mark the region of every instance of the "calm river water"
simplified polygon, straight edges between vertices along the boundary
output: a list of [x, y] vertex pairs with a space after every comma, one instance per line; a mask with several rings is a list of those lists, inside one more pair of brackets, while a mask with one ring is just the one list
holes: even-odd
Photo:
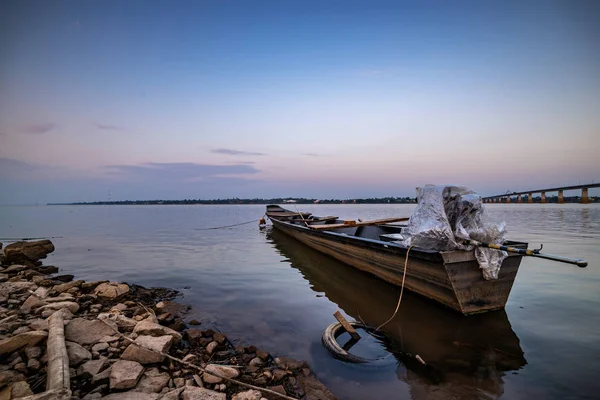
[[[510, 238], [529, 242], [531, 248], [543, 243], [547, 253], [588, 259], [590, 265], [586, 269], [539, 259], [524, 258], [505, 311], [465, 318], [406, 292], [398, 316], [383, 329], [393, 338], [385, 347], [369, 338], [355, 348], [363, 354], [387, 355], [389, 349], [397, 353], [373, 365], [349, 365], [332, 358], [321, 344], [322, 331], [334, 321], [332, 314], [339, 309], [351, 318], [378, 325], [393, 313], [399, 294], [399, 289], [319, 254], [270, 229], [259, 230], [256, 222], [231, 229], [205, 230], [200, 229], [254, 220], [263, 216], [265, 206], [62, 206], [0, 207], [0, 238], [55, 236], [56, 251], [44, 262], [86, 280], [110, 279], [150, 286], [172, 287], [182, 291], [182, 302], [194, 306], [188, 317], [202, 320], [205, 328], [215, 325], [236, 342], [256, 345], [268, 351], [307, 360], [324, 383], [341, 399], [393, 399], [498, 398], [515, 399], [550, 398], [571, 399], [598, 398], [600, 387], [600, 205], [544, 205], [512, 204], [486, 206], [491, 215], [507, 222]], [[298, 207], [317, 215], [335, 215], [345, 218], [375, 218], [410, 215], [413, 205], [312, 205]], [[436, 372], [413, 364], [401, 352], [419, 354]]]

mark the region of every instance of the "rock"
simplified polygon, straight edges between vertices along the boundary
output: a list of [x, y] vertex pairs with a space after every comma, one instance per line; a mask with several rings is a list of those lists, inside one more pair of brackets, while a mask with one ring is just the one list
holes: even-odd
[[110, 389], [129, 389], [135, 387], [144, 372], [144, 367], [140, 364], [138, 362], [125, 360], [119, 360], [112, 365], [110, 376]]
[[273, 370], [273, 379], [276, 381], [280, 381], [290, 374], [290, 372], [280, 369], [277, 369]]
[[266, 361], [269, 357], [269, 353], [265, 351], [261, 350], [257, 350], [256, 354], [261, 360]]
[[195, 319], [194, 319], [190, 321], [189, 324], [194, 326], [201, 325], [201, 322]]
[[261, 392], [257, 390], [250, 390], [242, 392], [241, 392], [237, 394], [232, 397], [232, 400], [259, 400], [263, 397], [262, 396]]
[[34, 291], [33, 295], [34, 295], [40, 299], [42, 300], [46, 298], [48, 296], [49, 290], [48, 288], [40, 286]]
[[170, 378], [169, 374], [165, 372], [161, 373], [156, 367], [151, 369], [147, 370], [134, 390], [134, 391], [138, 392], [153, 393], [159, 393], [162, 389], [166, 387], [168, 382]]
[[96, 343], [105, 336], [111, 336], [116, 332], [104, 323], [104, 322], [96, 320], [88, 320], [81, 318], [77, 318], [70, 321], [65, 328], [65, 336], [67, 340], [82, 344], [89, 344]]
[[47, 255], [55, 250], [54, 246], [50, 240], [40, 240], [38, 241], [29, 242], [23, 241], [17, 242], [7, 245], [4, 249], [5, 263], [31, 263], [46, 257]]
[[119, 337], [115, 336], [108, 336], [108, 335], [103, 337], [97, 342], [104, 343], [111, 343], [115, 342], [119, 340]]
[[21, 326], [21, 327], [17, 329], [12, 332], [13, 335], [17, 335], [26, 332], [31, 331], [31, 329], [27, 326]]
[[118, 327], [127, 332], [131, 332], [135, 327], [139, 323], [135, 320], [127, 317], [121, 314], [117, 311], [113, 312], [98, 314], [98, 319], [103, 320], [110, 320], [115, 322]]
[[78, 281], [74, 281], [66, 283], [53, 286], [52, 290], [61, 293], [65, 292], [71, 289], [76, 287], [80, 287], [84, 282], [83, 280], [76, 280]]
[[44, 266], [40, 265], [35, 267], [36, 271], [37, 271], [45, 275], [53, 274], [58, 272], [59, 271], [57, 267], [49, 265], [50, 266]]
[[100, 373], [106, 365], [108, 360], [105, 358], [101, 358], [97, 360], [91, 360], [86, 362], [77, 369], [77, 377], [85, 379], [90, 378]]
[[176, 331], [184, 331], [187, 327], [183, 320], [181, 318], [177, 318], [168, 326], [172, 329]]
[[101, 399], [103, 395], [97, 392], [95, 393], [89, 393], [83, 397], [82, 396], [82, 400], [92, 400]]
[[3, 298], [7, 300], [9, 296], [24, 293], [31, 290], [35, 290], [37, 287], [34, 283], [30, 282], [10, 282], [6, 282], [0, 283], [0, 298]]
[[306, 367], [306, 363], [303, 361], [299, 361], [292, 358], [286, 357], [277, 357], [274, 361], [277, 366], [283, 369], [296, 370], [298, 370], [304, 367]]
[[73, 280], [74, 276], [75, 275], [64, 274], [66, 275], [61, 275], [52, 277], [52, 279], [63, 282], [70, 282]]
[[37, 371], [41, 366], [41, 365], [40, 361], [34, 358], [33, 358], [29, 360], [27, 364], [27, 368], [32, 371]]
[[108, 343], [104, 342], [100, 343], [98, 343], [91, 347], [93, 352], [98, 352], [103, 351], [109, 348], [109, 347]]
[[175, 318], [172, 314], [168, 313], [162, 313], [164, 314], [160, 314], [157, 318], [158, 323], [163, 324], [168, 324], [173, 322]]
[[199, 340], [202, 339], [202, 331], [199, 329], [189, 329], [185, 331], [186, 336], [191, 345], [197, 345], [199, 344]]
[[72, 313], [76, 313], [79, 309], [79, 304], [75, 302], [65, 301], [60, 301], [62, 302], [57, 302], [48, 304], [41, 307], [36, 310], [37, 315], [38, 314], [42, 313], [47, 310], [51, 310], [54, 311], [62, 309], [67, 309]]
[[168, 391], [159, 399], [164, 400], [179, 400], [181, 392], [185, 389], [183, 388], [177, 388], [177, 389], [169, 391]]
[[217, 392], [203, 388], [187, 386], [183, 391], [182, 396], [182, 400], [226, 400], [226, 394]]
[[9, 275], [8, 274], [0, 273], [0, 282], [4, 282], [8, 280], [9, 279]]
[[223, 344], [226, 340], [226, 336], [221, 333], [215, 333], [213, 336], [213, 340], [220, 344]]
[[337, 400], [337, 398], [328, 390], [326, 386], [322, 383], [314, 376], [308, 376], [308, 377], [301, 375], [297, 379], [300, 386], [303, 390], [306, 396], [306, 400]]
[[77, 343], [75, 342], [65, 341], [68, 356], [69, 360], [69, 365], [75, 367], [86, 361], [91, 360], [92, 354], [86, 349]]
[[203, 387], [203, 382], [199, 375], [195, 374], [192, 377], [197, 386], [202, 387]]
[[158, 337], [154, 337], [145, 335], [141, 335], [136, 338], [134, 343], [130, 344], [125, 350], [121, 356], [121, 359], [135, 361], [143, 364], [154, 363], [158, 363], [164, 361], [164, 356], [155, 352], [156, 351], [164, 353], [168, 352], [172, 344], [173, 340], [172, 336], [166, 335]]
[[29, 347], [24, 350], [26, 356], [28, 360], [33, 358], [38, 359], [42, 356], [42, 351], [41, 347], [35, 346], [31, 347]]
[[208, 344], [206, 348], [207, 352], [209, 355], [213, 354], [213, 353], [218, 346], [218, 343], [213, 341]]
[[110, 374], [111, 372], [112, 366], [108, 368], [97, 374], [93, 376], [91, 381], [92, 385], [100, 385], [109, 383]]
[[12, 398], [15, 399], [27, 396], [29, 396], [33, 395], [33, 393], [30, 388], [29, 384], [25, 381], [20, 381], [12, 384]]
[[258, 367], [262, 366], [263, 362], [262, 361], [259, 357], [254, 357], [249, 363], [250, 366], [254, 366]]
[[[19, 398], [18, 400], [71, 400], [71, 391], [67, 389], [59, 389], [57, 390], [51, 390], [47, 391], [37, 394]], [[2, 394], [0, 391], [0, 399], [2, 398]]]
[[47, 303], [39, 298], [33, 294], [32, 293], [25, 301], [21, 306], [20, 309], [21, 311], [28, 312], [32, 309], [33, 309], [46, 305]]
[[[287, 395], [286, 391], [282, 384], [277, 386], [273, 386], [266, 388], [284, 395], [288, 396]], [[267, 393], [265, 393], [264, 397], [268, 400], [279, 400], [282, 398], [279, 396], [277, 396], [273, 394]]]
[[121, 312], [127, 310], [128, 307], [124, 304], [122, 303], [118, 303], [118, 304], [112, 307], [111, 307], [110, 311], [116, 311]]
[[19, 275], [21, 275], [27, 279], [27, 280], [31, 280], [34, 278], [32, 277], [38, 276], [43, 277], [43, 274], [37, 271], [29, 269], [29, 270], [22, 271]]
[[178, 332], [174, 330], [152, 322], [144, 320], [138, 323], [137, 324], [132, 332], [142, 335], [159, 336], [168, 335], [173, 336], [174, 342], [177, 343], [182, 339], [182, 335]]
[[126, 392], [115, 393], [105, 396], [100, 399], [105, 400], [156, 400], [160, 398], [160, 395], [153, 393], [146, 393], [131, 391]]
[[64, 321], [70, 321], [73, 317], [73, 315], [70, 310], [66, 308], [62, 308], [56, 311], [51, 309], [47, 309], [43, 311], [42, 310], [41, 316], [44, 317], [48, 317], [54, 313], [58, 313], [62, 314]]
[[12, 265], [4, 269], [2, 272], [6, 274], [13, 274], [18, 273], [22, 271], [27, 269], [28, 267], [24, 265], [20, 265], [14, 264], [16, 265]]
[[75, 297], [71, 294], [66, 292], [64, 292], [55, 297], [48, 297], [44, 299], [46, 302], [51, 303], [66, 301], [75, 301]]
[[229, 367], [221, 366], [213, 364], [207, 365], [203, 374], [202, 378], [205, 383], [209, 383], [213, 384], [215, 383], [219, 383], [223, 381], [223, 379], [217, 376], [212, 375], [206, 372], [212, 372], [231, 379], [235, 378], [239, 376], [239, 372], [237, 369]]
[[196, 362], [198, 358], [196, 355], [192, 354], [187, 354], [183, 359], [184, 362], [192, 363], [192, 364]]
[[47, 337], [48, 333], [44, 331], [29, 331], [0, 341], [0, 355], [7, 354], [25, 347], [35, 346], [39, 342]]
[[112, 283], [102, 283], [94, 289], [94, 294], [101, 298], [105, 300], [109, 300], [113, 301], [118, 299], [129, 293], [129, 285], [122, 283]]
[[8, 385], [8, 384], [20, 381], [23, 381], [27, 378], [21, 374], [12, 370], [5, 370], [7, 371], [0, 372], [0, 388], [2, 388]]
[[175, 378], [173, 381], [175, 385], [177, 388], [185, 386], [185, 379], [183, 378]]
[[95, 281], [91, 282], [86, 282], [81, 285], [82, 289], [87, 290], [93, 289], [99, 285], [109, 281]]
[[179, 315], [187, 310], [186, 306], [176, 302], [172, 301], [162, 301], [158, 303], [155, 306], [157, 310], [158, 310], [162, 313], [169, 313], [175, 315]]
[[41, 319], [37, 319], [32, 321], [31, 321], [28, 326], [33, 330], [43, 330], [48, 331], [48, 321], [46, 320]]

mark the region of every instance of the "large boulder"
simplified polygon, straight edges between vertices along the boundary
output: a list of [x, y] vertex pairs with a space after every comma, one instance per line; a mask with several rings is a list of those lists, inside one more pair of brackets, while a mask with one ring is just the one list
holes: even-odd
[[48, 333], [44, 331], [29, 331], [8, 338], [0, 341], [0, 355], [8, 354], [25, 347], [35, 346], [39, 342], [47, 337]]
[[94, 289], [94, 293], [99, 297], [104, 300], [109, 300], [113, 301], [118, 299], [129, 293], [129, 287], [127, 284], [110, 282], [111, 283], [103, 283], [99, 285]]
[[119, 360], [112, 365], [110, 376], [110, 386], [111, 390], [116, 389], [129, 389], [134, 388], [137, 384], [144, 371], [144, 367], [140, 364], [138, 362], [125, 360]]
[[106, 325], [106, 323], [113, 323], [110, 321], [105, 322], [97, 320], [89, 320], [81, 318], [77, 318], [70, 321], [65, 328], [65, 334], [66, 340], [78, 343], [82, 345], [87, 344], [94, 344], [100, 341], [103, 337], [112, 335], [116, 332], [111, 327]]
[[30, 264], [47, 257], [46, 256], [56, 249], [50, 240], [38, 240], [40, 241], [27, 242], [25, 241], [17, 242], [7, 245], [4, 249], [5, 263], [26, 263]]

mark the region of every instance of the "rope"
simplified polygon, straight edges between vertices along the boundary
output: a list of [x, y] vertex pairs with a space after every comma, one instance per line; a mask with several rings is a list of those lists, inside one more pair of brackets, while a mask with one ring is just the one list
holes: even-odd
[[401, 302], [403, 294], [404, 287], [407, 268], [409, 257], [410, 250], [411, 250], [413, 246], [410, 246], [407, 251], [406, 256], [404, 268], [403, 277], [401, 286], [401, 290], [397, 305], [395, 310], [392, 316], [385, 322], [375, 329], [375, 331], [377, 331], [391, 321], [396, 315], [399, 309]]
[[230, 225], [222, 226], [207, 228], [196, 228], [195, 230], [199, 231], [208, 230], [213, 230], [227, 228], [239, 226], [257, 222], [261, 219], [253, 219], [253, 220], [241, 223]]

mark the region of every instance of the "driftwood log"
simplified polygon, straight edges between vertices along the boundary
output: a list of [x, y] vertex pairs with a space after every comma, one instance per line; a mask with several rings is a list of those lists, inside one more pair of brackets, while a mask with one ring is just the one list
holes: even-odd
[[47, 369], [47, 380], [46, 391], [54, 390], [70, 389], [69, 361], [65, 343], [64, 322], [62, 311], [58, 311], [49, 316], [49, 333], [47, 341], [48, 366]]

